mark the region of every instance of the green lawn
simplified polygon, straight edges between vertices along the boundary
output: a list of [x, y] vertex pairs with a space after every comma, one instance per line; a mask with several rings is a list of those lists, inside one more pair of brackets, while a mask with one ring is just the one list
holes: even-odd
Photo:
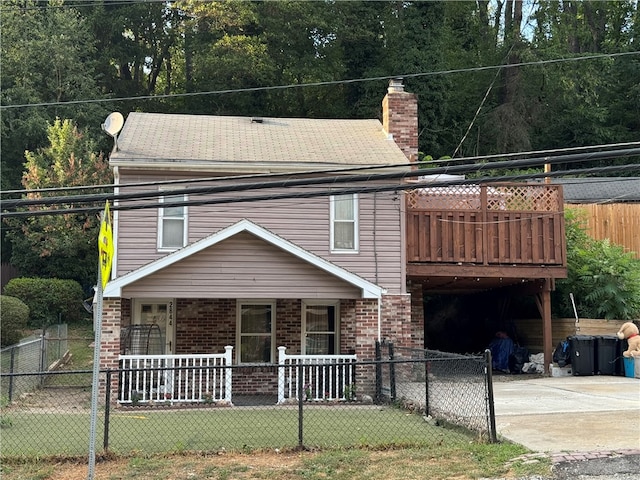
[[[299, 446], [298, 413], [297, 408], [285, 407], [270, 407], [261, 409], [225, 408], [150, 411], [146, 410], [115, 411], [111, 414], [109, 434], [109, 450], [121, 454], [142, 451], [147, 453], [177, 451], [243, 451], [270, 448], [293, 448]], [[434, 445], [467, 443], [475, 439], [473, 435], [429, 424], [421, 417], [392, 407], [322, 407], [305, 409], [303, 420], [303, 443], [305, 447], [339, 448], [356, 446], [377, 447], [392, 445]], [[8, 413], [12, 425], [2, 429], [2, 458], [37, 457], [57, 455], [85, 455], [88, 451], [90, 414]], [[96, 451], [102, 451], [103, 419], [102, 412], [98, 422]]]

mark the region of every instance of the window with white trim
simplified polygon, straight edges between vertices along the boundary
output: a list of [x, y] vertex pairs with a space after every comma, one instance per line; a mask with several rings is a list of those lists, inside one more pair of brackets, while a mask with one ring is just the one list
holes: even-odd
[[242, 301], [238, 303], [238, 317], [237, 321], [238, 337], [238, 363], [272, 363], [274, 358], [275, 304], [271, 302], [246, 302]]
[[310, 355], [333, 355], [339, 352], [339, 323], [338, 304], [335, 302], [329, 303], [303, 302], [302, 310], [303, 322], [303, 354]]
[[[187, 242], [187, 205], [180, 206], [163, 206], [159, 208], [158, 231], [158, 250], [176, 250], [185, 246]], [[161, 204], [179, 201], [187, 201], [187, 195], [167, 195], [159, 198]]]
[[358, 250], [358, 201], [356, 194], [340, 195], [332, 196], [330, 201], [331, 203], [331, 250], [335, 252], [354, 252]]

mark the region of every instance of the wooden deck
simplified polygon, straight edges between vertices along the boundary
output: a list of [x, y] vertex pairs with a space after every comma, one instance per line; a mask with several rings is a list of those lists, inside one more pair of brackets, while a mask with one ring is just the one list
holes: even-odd
[[566, 254], [562, 189], [559, 184], [501, 184], [440, 186], [412, 190], [407, 195], [407, 276], [411, 279], [424, 281], [426, 289], [436, 289], [445, 285], [451, 286], [454, 278], [457, 288], [485, 288], [541, 278], [566, 278]]

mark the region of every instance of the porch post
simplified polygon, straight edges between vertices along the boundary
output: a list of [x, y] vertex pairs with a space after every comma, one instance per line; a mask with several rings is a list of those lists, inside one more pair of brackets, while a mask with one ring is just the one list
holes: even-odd
[[286, 356], [286, 347], [281, 345], [278, 349], [278, 399], [277, 403], [280, 404], [284, 403], [285, 399], [285, 382], [286, 372], [284, 368]]
[[[232, 402], [232, 368], [225, 368], [225, 401], [231, 404]], [[227, 367], [232, 364], [232, 353], [233, 347], [228, 345], [225, 348], [225, 364]]]

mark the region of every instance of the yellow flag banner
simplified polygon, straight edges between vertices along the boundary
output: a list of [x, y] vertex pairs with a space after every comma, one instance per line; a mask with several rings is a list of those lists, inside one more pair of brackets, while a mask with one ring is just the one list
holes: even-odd
[[100, 268], [102, 288], [105, 288], [110, 276], [113, 256], [114, 251], [113, 242], [112, 228], [109, 209], [109, 203], [107, 200], [102, 217], [98, 242], [99, 250]]

